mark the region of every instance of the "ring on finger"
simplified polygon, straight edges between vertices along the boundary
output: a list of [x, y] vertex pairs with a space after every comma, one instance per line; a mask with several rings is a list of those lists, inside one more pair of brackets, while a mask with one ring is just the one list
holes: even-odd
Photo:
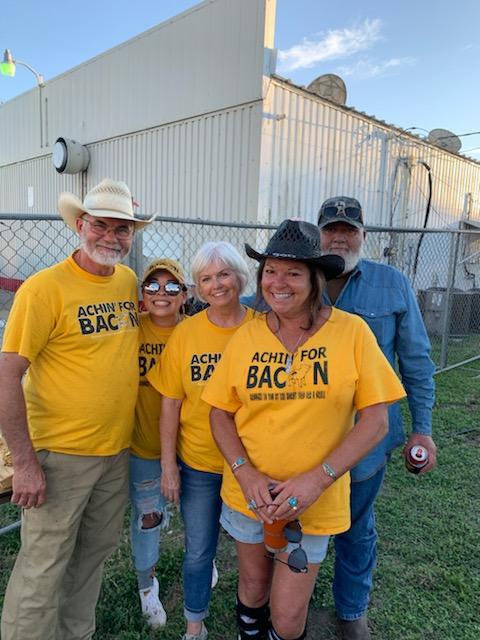
[[247, 505], [248, 509], [254, 511], [258, 509], [258, 507], [256, 501], [252, 498], [248, 501]]
[[294, 510], [297, 510], [298, 504], [298, 498], [295, 496], [293, 496], [289, 498], [288, 503], [290, 507]]

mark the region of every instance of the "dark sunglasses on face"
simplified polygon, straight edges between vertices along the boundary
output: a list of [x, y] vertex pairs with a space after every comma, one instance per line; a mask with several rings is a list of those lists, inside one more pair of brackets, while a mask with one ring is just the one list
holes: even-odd
[[187, 290], [186, 286], [174, 281], [167, 281], [164, 286], [156, 281], [151, 281], [143, 284], [142, 288], [144, 293], [150, 295], [154, 295], [160, 292], [163, 286], [166, 295], [171, 296], [176, 296], [183, 292]]
[[332, 219], [338, 216], [344, 216], [352, 220], [360, 220], [362, 213], [361, 209], [357, 207], [347, 206], [346, 207], [341, 204], [336, 205], [330, 205], [325, 207], [321, 212], [321, 216], [328, 219]]
[[274, 554], [270, 554], [269, 557], [276, 561], [288, 566], [293, 573], [308, 573], [308, 559], [305, 551], [301, 546], [301, 541], [303, 536], [300, 522], [296, 520], [287, 524], [284, 529], [284, 536], [289, 543], [299, 544], [299, 547], [293, 550], [288, 556], [286, 562], [277, 558]]

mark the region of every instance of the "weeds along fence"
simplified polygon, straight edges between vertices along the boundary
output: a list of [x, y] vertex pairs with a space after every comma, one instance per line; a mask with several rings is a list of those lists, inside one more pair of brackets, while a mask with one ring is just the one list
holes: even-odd
[[[364, 249], [364, 256], [395, 267], [405, 274], [414, 288], [432, 344], [432, 355], [439, 372], [449, 367], [467, 364], [478, 360], [480, 352], [480, 232], [442, 229], [426, 230], [390, 228], [369, 228]], [[6, 321], [15, 291], [26, 278], [40, 269], [50, 266], [70, 254], [77, 246], [78, 238], [57, 215], [0, 214], [0, 337]], [[274, 227], [266, 225], [253, 225], [170, 218], [159, 218], [142, 232], [135, 235], [128, 262], [140, 278], [145, 265], [154, 258], [164, 256], [178, 259], [189, 273], [192, 259], [199, 247], [209, 240], [228, 240], [242, 252], [245, 242], [259, 248], [265, 247]], [[254, 290], [256, 263], [247, 259], [251, 269], [250, 292]]]

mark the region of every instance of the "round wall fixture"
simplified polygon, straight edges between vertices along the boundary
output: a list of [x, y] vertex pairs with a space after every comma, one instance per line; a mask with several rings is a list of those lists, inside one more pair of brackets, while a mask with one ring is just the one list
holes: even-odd
[[86, 170], [89, 164], [90, 156], [88, 149], [83, 145], [74, 140], [60, 137], [56, 140], [53, 149], [53, 163], [56, 170], [59, 173], [75, 174]]

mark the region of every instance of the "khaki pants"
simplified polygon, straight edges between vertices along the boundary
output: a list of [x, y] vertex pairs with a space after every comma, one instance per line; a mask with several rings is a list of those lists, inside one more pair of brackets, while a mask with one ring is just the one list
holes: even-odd
[[100, 589], [104, 562], [117, 546], [122, 527], [128, 488], [128, 454], [126, 450], [115, 456], [99, 457], [66, 455], [44, 450], [38, 452], [38, 457], [46, 475], [47, 497], [45, 504], [37, 509], [24, 510], [22, 516], [21, 547], [7, 587], [2, 615], [1, 640], [91, 640], [95, 629], [95, 608]]

